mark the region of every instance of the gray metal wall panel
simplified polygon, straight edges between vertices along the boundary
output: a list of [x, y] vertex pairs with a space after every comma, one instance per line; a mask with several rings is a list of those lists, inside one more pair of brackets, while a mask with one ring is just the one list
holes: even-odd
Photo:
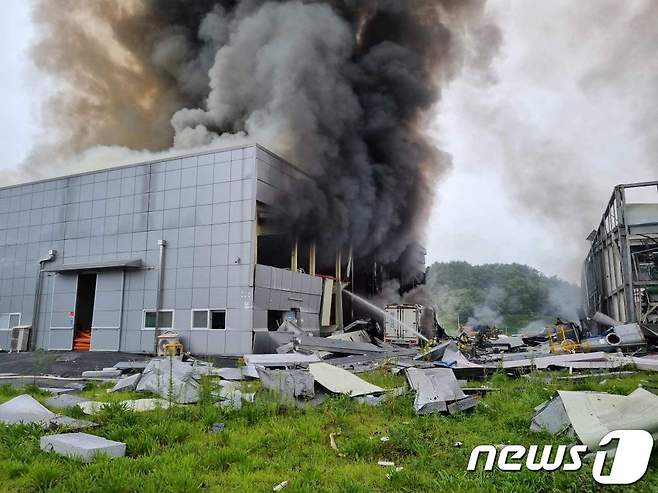
[[[152, 352], [153, 332], [142, 330], [143, 310], [155, 308], [157, 282], [158, 240], [167, 240], [163, 299], [163, 309], [175, 309], [175, 327], [196, 351], [205, 336], [189, 330], [190, 309], [208, 308], [238, 310], [226, 316], [236, 328], [207, 334], [207, 354], [220, 354], [228, 350], [233, 354], [249, 351], [254, 318], [262, 325], [263, 311], [257, 317], [252, 316], [254, 274], [255, 206], [261, 167], [256, 165], [259, 160], [278, 173], [278, 191], [294, 171], [271, 154], [252, 146], [237, 148], [90, 173], [0, 190], [0, 290], [0, 312], [21, 311], [25, 323], [31, 323], [31, 311], [38, 260], [50, 249], [57, 249], [59, 254], [53, 265], [109, 260], [119, 257], [142, 258], [145, 270], [126, 273], [123, 316], [114, 315], [121, 289], [104, 288], [105, 279], [99, 276], [99, 294], [95, 317], [99, 323], [121, 327], [120, 350]], [[53, 283], [55, 275], [43, 278], [38, 345], [44, 347], [70, 345], [71, 330], [61, 329], [51, 338], [49, 332], [51, 322], [68, 323], [68, 311], [74, 311], [74, 296], [62, 296]], [[104, 334], [93, 346], [115, 344], [116, 337]], [[53, 310], [55, 295], [58, 304]]]

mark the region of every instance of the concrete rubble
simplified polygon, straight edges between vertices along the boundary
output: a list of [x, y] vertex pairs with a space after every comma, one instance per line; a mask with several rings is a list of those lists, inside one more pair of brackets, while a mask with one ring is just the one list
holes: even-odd
[[97, 456], [101, 454], [111, 457], [123, 457], [126, 451], [126, 447], [125, 443], [110, 440], [100, 437], [84, 433], [66, 433], [68, 434], [47, 435], [40, 438], [40, 447], [43, 452], [54, 452], [60, 455], [81, 460], [84, 462], [90, 462]]

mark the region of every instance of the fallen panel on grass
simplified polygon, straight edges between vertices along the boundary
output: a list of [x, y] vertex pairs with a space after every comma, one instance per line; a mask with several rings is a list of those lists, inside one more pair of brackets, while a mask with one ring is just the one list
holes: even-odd
[[272, 391], [288, 398], [313, 398], [315, 394], [314, 389], [314, 385], [315, 381], [313, 376], [309, 371], [303, 370], [272, 370], [258, 367], [257, 371], [263, 388]]
[[463, 412], [469, 409], [476, 407], [480, 401], [479, 396], [475, 395], [471, 395], [462, 399], [457, 400], [447, 405], [447, 409], [450, 415], [454, 415], [458, 413]]
[[177, 403], [194, 403], [199, 401], [199, 384], [195, 378], [197, 375], [192, 365], [182, 362], [175, 358], [171, 358], [155, 359], [151, 360], [144, 371], [140, 380], [136, 388], [137, 391], [148, 391], [157, 394], [166, 399], [170, 399]]
[[407, 379], [411, 388], [416, 391], [416, 396], [414, 400], [414, 408], [417, 414], [426, 414], [447, 411], [447, 402], [466, 398], [452, 370], [448, 368], [432, 368], [428, 369], [408, 368], [406, 372]]
[[120, 378], [112, 388], [107, 390], [109, 392], [124, 391], [131, 391], [136, 389], [139, 382], [142, 376], [141, 372], [127, 377]]
[[102, 454], [111, 457], [122, 457], [125, 455], [126, 447], [125, 443], [108, 440], [104, 438], [84, 433], [66, 433], [68, 434], [48, 435], [41, 437], [40, 442], [40, 447], [43, 452], [54, 452], [60, 455], [73, 458], [77, 458], [85, 462], [91, 462], [97, 455]]
[[556, 430], [564, 430], [566, 425], [570, 426], [583, 444], [587, 445], [589, 450], [593, 451], [597, 449], [602, 438], [611, 431], [621, 429], [643, 429], [653, 434], [655, 440], [658, 436], [658, 396], [642, 388], [639, 388], [627, 396], [595, 392], [573, 391], [558, 391], [556, 396], [549, 402], [540, 407], [531, 424], [531, 431], [536, 431], [543, 428], [549, 431]]
[[632, 364], [636, 366], [638, 369], [646, 371], [658, 371], [658, 358], [652, 357], [631, 357]]
[[[147, 399], [125, 400], [118, 403], [126, 408], [126, 410], [136, 412], [144, 412], [159, 409], [166, 409], [170, 407], [169, 401], [155, 398], [157, 399]], [[76, 404], [85, 414], [91, 415], [97, 413], [107, 406], [115, 405], [115, 403], [94, 401], [86, 401]]]
[[88, 427], [95, 426], [95, 423], [76, 419], [54, 413], [42, 405], [35, 399], [29, 395], [23, 394], [12, 399], [0, 405], [0, 423], [9, 424], [36, 424], [45, 427], [55, 426], [72, 429], [80, 429]]
[[372, 394], [383, 393], [385, 389], [369, 383], [350, 372], [341, 368], [325, 363], [311, 363], [309, 367], [310, 372], [315, 380], [321, 385], [330, 391], [334, 393], [344, 394], [352, 397]]
[[77, 406], [80, 402], [84, 402], [89, 400], [76, 395], [65, 394], [61, 394], [50, 398], [45, 401], [46, 406], [57, 409], [64, 409]]

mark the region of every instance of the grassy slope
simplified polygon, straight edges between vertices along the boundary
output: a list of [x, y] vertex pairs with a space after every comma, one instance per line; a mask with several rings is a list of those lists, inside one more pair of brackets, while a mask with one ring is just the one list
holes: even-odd
[[[93, 419], [102, 425], [91, 432], [110, 439], [127, 442], [128, 457], [112, 460], [101, 458], [88, 465], [39, 451], [38, 440], [44, 431], [30, 426], [8, 427], [0, 425], [0, 491], [123, 492], [138, 491], [163, 493], [168, 491], [267, 492], [284, 479], [290, 482], [283, 492], [462, 491], [599, 491], [602, 487], [593, 482], [588, 463], [577, 473], [554, 472], [489, 473], [465, 471], [470, 452], [475, 445], [508, 443], [535, 444], [570, 443], [550, 435], [529, 433], [528, 429], [534, 407], [551, 396], [555, 389], [595, 390], [626, 394], [641, 384], [658, 387], [658, 374], [638, 373], [630, 378], [609, 380], [603, 384], [593, 380], [577, 384], [532, 382], [522, 378], [514, 380], [498, 375], [486, 383], [501, 388], [500, 392], [489, 394], [474, 412], [453, 417], [438, 415], [418, 417], [413, 414], [411, 395], [401, 396], [378, 407], [357, 404], [346, 398], [330, 399], [318, 408], [305, 411], [277, 404], [260, 393], [256, 404], [247, 404], [239, 411], [221, 410], [209, 403], [139, 414], [129, 413], [114, 405]], [[649, 472], [640, 482], [623, 491], [658, 491], [658, 454], [654, 453]], [[388, 387], [399, 386], [404, 379], [382, 371], [364, 376], [370, 381]], [[103, 389], [93, 388], [86, 395], [107, 400], [132, 397], [130, 393], [109, 397]], [[391, 460], [405, 468], [399, 472], [376, 465], [379, 459]], [[342, 457], [330, 448], [328, 434], [340, 431], [337, 441]], [[22, 392], [0, 387], [0, 403]], [[226, 429], [215, 434], [209, 432], [213, 422], [225, 422]], [[42, 401], [48, 396], [38, 392], [30, 392]], [[382, 436], [391, 437], [388, 442], [380, 442]], [[464, 442], [462, 447], [454, 447], [457, 441]], [[68, 414], [80, 416], [72, 409]]]

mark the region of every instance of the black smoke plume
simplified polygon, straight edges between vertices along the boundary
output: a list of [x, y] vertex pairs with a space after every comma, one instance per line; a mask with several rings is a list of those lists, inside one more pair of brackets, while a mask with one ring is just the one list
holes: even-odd
[[500, 41], [498, 31], [488, 21], [483, 0], [331, 0], [324, 1], [104, 0], [89, 2], [70, 0], [34, 0], [34, 14], [41, 35], [33, 51], [37, 64], [55, 79], [58, 89], [46, 107], [46, 124], [54, 131], [34, 151], [28, 168], [44, 166], [45, 158], [68, 157], [97, 146], [121, 146], [131, 149], [162, 150], [170, 147], [187, 148], [251, 141], [261, 143], [297, 165], [316, 180], [292, 190], [281, 200], [282, 224], [301, 239], [335, 247], [353, 247], [357, 256], [394, 263], [410, 244], [421, 239], [438, 178], [450, 165], [450, 158], [430, 141], [424, 132], [441, 95], [441, 90], [465, 63], [487, 67]]

